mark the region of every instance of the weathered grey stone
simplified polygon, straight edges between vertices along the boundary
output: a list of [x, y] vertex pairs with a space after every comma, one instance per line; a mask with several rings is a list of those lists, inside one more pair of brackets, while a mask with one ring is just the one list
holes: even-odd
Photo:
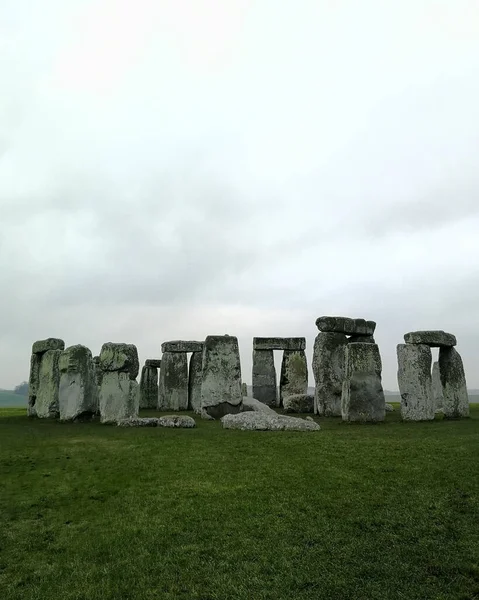
[[184, 415], [181, 416], [177, 415], [170, 416], [166, 416], [158, 418], [158, 427], [177, 428], [192, 428], [196, 427], [196, 422], [192, 417]]
[[242, 412], [254, 411], [255, 412], [265, 412], [269, 414], [278, 414], [274, 410], [267, 405], [260, 401], [252, 397], [248, 396], [244, 396], [242, 404]]
[[106, 424], [111, 423], [117, 423], [121, 420], [125, 419], [138, 417], [139, 403], [139, 387], [137, 382], [130, 379], [130, 375], [128, 372], [116, 371], [105, 371], [103, 375], [100, 391], [99, 398], [101, 422]]
[[92, 353], [88, 348], [82, 345], [74, 345], [61, 352], [59, 359], [60, 382], [59, 387], [59, 403], [60, 421], [79, 421], [90, 420], [99, 412], [99, 396]]
[[242, 383], [242, 393], [243, 397], [247, 396], [248, 394], [248, 390], [247, 385], [246, 383]]
[[125, 419], [122, 419], [116, 424], [121, 427], [157, 427], [159, 419], [157, 418], [129, 418]]
[[193, 411], [197, 414], [201, 414], [201, 396], [202, 374], [202, 370], [203, 352], [192, 352], [189, 365], [188, 382], [188, 409]]
[[433, 363], [432, 374], [432, 389], [434, 401], [435, 409], [436, 413], [438, 412], [442, 412], [444, 402], [444, 398], [442, 385], [440, 375], [439, 362], [437, 361]]
[[353, 335], [348, 338], [348, 343], [370, 343], [375, 344], [375, 340], [374, 336], [370, 335]]
[[140, 396], [139, 405], [140, 409], [156, 409], [158, 404], [158, 368], [144, 365], [142, 369], [140, 380]]
[[435, 415], [432, 388], [431, 372], [432, 356], [430, 347], [425, 345], [399, 344], [397, 348], [398, 368], [398, 381], [401, 398], [401, 416], [403, 420], [416, 421], [433, 420]]
[[186, 352], [164, 352], [162, 359], [162, 366], [160, 370], [159, 384], [158, 407], [159, 411], [184, 411], [188, 409], [188, 371], [187, 356]]
[[252, 392], [254, 397], [269, 406], [277, 406], [277, 384], [273, 350], [257, 350], [253, 350], [252, 365]]
[[304, 351], [296, 351], [284, 350], [281, 368], [280, 387], [280, 406], [283, 406], [285, 398], [292, 395], [302, 394], [306, 394], [308, 389], [308, 371], [306, 357]]
[[38, 371], [38, 382], [35, 400], [31, 408], [35, 411], [35, 415], [40, 418], [59, 418], [59, 386], [60, 382], [59, 361], [62, 350], [49, 350], [42, 353]]
[[145, 366], [160, 369], [161, 367], [161, 359], [147, 359], [145, 362]]
[[235, 336], [208, 336], [205, 341], [203, 355], [201, 402], [202, 411], [215, 418], [219, 418], [226, 414], [240, 412], [242, 403], [241, 376], [241, 368], [238, 341]]
[[30, 368], [29, 381], [28, 398], [27, 415], [30, 417], [35, 417], [37, 416], [35, 408], [37, 397], [39, 382], [39, 375], [41, 359], [41, 356], [37, 354], [31, 354]]
[[103, 372], [101, 369], [100, 362], [100, 358], [99, 356], [95, 356], [94, 358], [93, 356], [93, 361], [95, 372], [95, 377], [98, 389], [100, 387], [102, 379]]
[[394, 408], [390, 403], [386, 403], [385, 406], [385, 411], [388, 412], [394, 412]]
[[130, 379], [135, 380], [139, 373], [139, 361], [137, 348], [134, 344], [116, 343], [109, 342], [102, 345], [100, 356], [100, 366], [103, 372], [124, 372], [129, 373]]
[[314, 395], [306, 394], [298, 394], [285, 397], [283, 401], [283, 405], [285, 413], [313, 413], [314, 409]]
[[224, 416], [221, 420], [224, 429], [237, 429], [245, 431], [255, 430], [264, 431], [268, 430], [277, 431], [320, 431], [320, 425], [311, 420], [281, 415], [274, 415], [263, 412], [245, 412], [238, 414], [229, 414]]
[[453, 335], [440, 330], [433, 330], [429, 331], [417, 331], [406, 333], [404, 336], [405, 343], [410, 344], [419, 344], [426, 345], [430, 347], [451, 347], [457, 345], [456, 337]]
[[315, 380], [315, 394], [314, 413], [326, 416], [341, 416], [341, 406], [342, 388], [345, 375], [345, 348], [348, 341], [345, 335], [341, 333], [327, 332], [320, 332], [315, 339], [313, 355], [312, 367]]
[[48, 338], [48, 339], [36, 341], [32, 347], [32, 354], [42, 354], [50, 350], [64, 350], [65, 346], [65, 342], [63, 340], [56, 338]]
[[469, 416], [469, 401], [465, 376], [462, 358], [455, 348], [447, 348], [441, 347], [439, 353], [439, 365], [440, 375], [443, 391], [443, 412], [445, 418], [460, 418]]
[[306, 346], [306, 341], [304, 337], [283, 338], [275, 337], [255, 337], [253, 340], [253, 350], [265, 351], [270, 350], [287, 350], [294, 351], [305, 350]]
[[385, 398], [381, 378], [382, 364], [379, 349], [376, 344], [362, 343], [354, 343], [346, 345], [345, 356], [345, 379], [343, 383], [342, 406], [342, 417], [344, 421], [375, 422], [385, 420]]
[[374, 335], [376, 324], [374, 321], [367, 321], [363, 319], [355, 319], [344, 317], [323, 316], [318, 318], [316, 321], [316, 326], [320, 331], [325, 332], [342, 333], [346, 335], [366, 335], [370, 336]]
[[161, 347], [162, 353], [169, 352], [183, 352], [187, 353], [194, 352], [202, 352], [203, 350], [204, 343], [200, 341], [190, 341], [177, 340], [173, 341], [168, 341], [163, 343]]

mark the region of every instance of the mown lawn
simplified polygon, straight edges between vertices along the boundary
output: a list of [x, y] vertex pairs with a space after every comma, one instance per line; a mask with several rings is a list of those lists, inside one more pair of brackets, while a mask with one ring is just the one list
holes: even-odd
[[0, 410], [0, 598], [25, 600], [248, 599], [468, 599], [479, 598], [479, 407], [474, 407], [471, 419], [453, 422], [440, 420], [431, 423], [401, 424], [397, 413], [387, 415], [387, 422], [380, 425], [343, 424], [339, 419], [321, 420], [323, 430], [318, 433], [246, 432], [223, 430], [218, 422], [199, 422], [196, 430], [135, 429], [29, 420], [20, 409]]

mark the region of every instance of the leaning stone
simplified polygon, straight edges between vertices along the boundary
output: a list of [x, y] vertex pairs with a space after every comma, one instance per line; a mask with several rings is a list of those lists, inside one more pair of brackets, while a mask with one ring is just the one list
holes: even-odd
[[148, 366], [145, 365], [142, 369], [140, 380], [140, 401], [139, 405], [140, 409], [153, 409], [157, 408], [158, 402], [158, 372], [157, 368]]
[[342, 389], [345, 373], [345, 348], [348, 341], [345, 335], [341, 333], [325, 332], [320, 332], [315, 339], [313, 355], [312, 367], [315, 380], [315, 398], [314, 413], [326, 416], [341, 416], [341, 403]]
[[240, 412], [242, 403], [241, 376], [241, 368], [238, 341], [235, 336], [208, 336], [204, 342], [201, 399], [201, 409], [214, 418], [219, 418], [226, 414]]
[[273, 350], [261, 350], [253, 349], [252, 379], [252, 392], [254, 397], [269, 406], [277, 406], [277, 389], [276, 374]]
[[308, 371], [306, 357], [304, 351], [290, 351], [286, 350], [283, 354], [283, 358], [281, 367], [280, 388], [280, 406], [283, 406], [285, 398], [291, 395], [306, 394], [308, 389]]
[[316, 325], [319, 330], [323, 332], [342, 333], [346, 335], [365, 335], [370, 336], [374, 335], [376, 324], [374, 321], [367, 321], [363, 319], [354, 319], [346, 317], [340, 317], [324, 316], [318, 318], [316, 321]]
[[314, 395], [306, 394], [298, 394], [285, 397], [283, 401], [283, 408], [286, 413], [300, 413], [304, 414], [309, 413], [313, 413], [314, 409]]
[[139, 373], [139, 363], [138, 352], [136, 346], [132, 344], [118, 343], [108, 343], [103, 344], [100, 355], [100, 366], [103, 372], [127, 372], [132, 380], [136, 379]]
[[399, 392], [401, 396], [401, 416], [403, 420], [412, 421], [434, 420], [434, 404], [432, 392], [431, 367], [432, 363], [432, 356], [430, 347], [425, 345], [399, 344], [397, 347]]
[[165, 416], [158, 419], [158, 427], [175, 428], [195, 428], [196, 424], [195, 420], [189, 416], [182, 416], [175, 415], [171, 416]]
[[440, 330], [433, 330], [429, 331], [416, 331], [407, 333], [403, 336], [406, 344], [422, 344], [431, 347], [451, 347], [457, 345], [456, 337], [453, 335]]
[[370, 343], [375, 344], [375, 340], [374, 336], [370, 335], [353, 335], [348, 338], [348, 343]]
[[275, 431], [320, 431], [320, 425], [311, 420], [292, 417], [277, 414], [273, 415], [262, 412], [246, 412], [238, 414], [229, 414], [224, 416], [221, 420], [224, 429], [237, 429], [245, 431], [257, 430], [262, 431], [270, 430]]
[[65, 346], [65, 342], [63, 340], [56, 338], [48, 338], [48, 339], [36, 341], [32, 347], [32, 354], [42, 354], [50, 350], [64, 350]]
[[433, 363], [432, 374], [432, 388], [436, 414], [439, 412], [442, 412], [444, 402], [444, 398], [442, 385], [440, 375], [439, 362], [437, 361]]
[[394, 412], [394, 408], [391, 403], [386, 403], [385, 406], [385, 411], [388, 412]]
[[264, 403], [254, 398], [249, 396], [244, 396], [242, 404], [242, 412], [246, 412], [250, 411], [257, 412], [263, 412], [276, 415], [277, 414], [274, 410]]
[[201, 414], [201, 396], [202, 374], [202, 366], [203, 356], [202, 352], [192, 352], [189, 365], [188, 382], [188, 409], [193, 411], [197, 414]]
[[99, 411], [99, 399], [93, 359], [91, 351], [83, 345], [75, 345], [64, 350], [61, 354], [59, 360], [60, 381], [59, 388], [59, 401], [60, 421], [78, 421], [91, 420]]
[[445, 418], [454, 418], [469, 417], [469, 401], [465, 376], [462, 358], [455, 348], [444, 348], [442, 347], [439, 352], [439, 365], [440, 375], [443, 391], [443, 412]]
[[342, 417], [344, 421], [375, 422], [385, 420], [385, 398], [381, 378], [382, 364], [379, 349], [376, 344], [367, 344], [355, 343], [346, 345], [345, 356], [345, 379], [343, 383], [342, 404]]
[[160, 369], [161, 367], [161, 359], [147, 359], [145, 362], [145, 366]]
[[162, 359], [162, 366], [160, 370], [158, 403], [158, 410], [163, 411], [184, 411], [188, 409], [188, 371], [187, 356], [186, 352], [164, 352]]
[[204, 343], [199, 341], [189, 341], [178, 340], [172, 341], [164, 342], [161, 347], [162, 353], [169, 352], [183, 352], [187, 353], [194, 352], [202, 352], [203, 350]]
[[131, 380], [128, 372], [108, 371], [103, 374], [99, 398], [101, 422], [105, 424], [112, 423], [117, 423], [121, 420], [125, 419], [138, 417], [139, 403], [138, 382]]
[[42, 418], [59, 418], [59, 388], [60, 382], [59, 361], [62, 350], [48, 350], [42, 354], [38, 371], [38, 382], [35, 401], [32, 406], [37, 417]]
[[159, 419], [157, 418], [126, 418], [128, 419], [123, 419], [118, 422], [118, 426], [123, 427], [157, 427]]
[[288, 338], [270, 337], [265, 338], [263, 337], [255, 337], [253, 340], [253, 350], [267, 351], [268, 350], [291, 350], [289, 351], [298, 350], [305, 350], [306, 346], [306, 339], [303, 337]]

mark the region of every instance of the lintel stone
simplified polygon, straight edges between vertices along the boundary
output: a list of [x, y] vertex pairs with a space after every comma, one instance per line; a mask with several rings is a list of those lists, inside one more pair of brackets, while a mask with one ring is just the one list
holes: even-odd
[[371, 336], [374, 334], [376, 327], [376, 322], [372, 321], [367, 321], [361, 318], [355, 319], [345, 317], [323, 316], [316, 319], [316, 325], [320, 332], [325, 332], [342, 333], [348, 335], [364, 335]]
[[288, 338], [272, 337], [255, 337], [253, 340], [253, 350], [283, 350], [296, 351], [305, 350], [306, 345], [306, 341], [304, 337], [292, 337]]
[[163, 353], [168, 352], [203, 352], [204, 342], [196, 341], [191, 341], [175, 340], [165, 342], [161, 345], [161, 349]]
[[145, 361], [145, 365], [146, 367], [161, 368], [161, 359], [148, 359]]
[[410, 344], [419, 344], [426, 345], [430, 347], [454, 347], [457, 343], [456, 338], [453, 334], [447, 333], [441, 330], [428, 330], [426, 331], [415, 331], [407, 333], [404, 336], [405, 343]]
[[36, 341], [32, 347], [32, 354], [42, 354], [50, 350], [65, 350], [65, 343], [63, 340], [56, 338], [48, 338], [48, 339]]

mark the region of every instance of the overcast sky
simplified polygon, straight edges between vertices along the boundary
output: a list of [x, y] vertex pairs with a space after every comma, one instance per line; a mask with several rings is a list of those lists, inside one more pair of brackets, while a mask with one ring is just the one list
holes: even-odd
[[160, 355], [161, 342], [173, 339], [202, 339], [210, 333], [239, 336], [244, 381], [251, 382], [252, 336], [306, 336], [310, 364], [317, 316], [333, 314], [377, 320], [385, 389], [397, 389], [395, 348], [407, 330], [439, 328], [456, 333], [469, 387], [479, 387], [479, 6], [475, 0], [299, 0], [1, 0], [0, 13], [0, 387], [9, 388], [27, 378], [32, 341], [50, 336], [89, 346], [96, 355], [104, 341], [136, 343], [142, 360]]

